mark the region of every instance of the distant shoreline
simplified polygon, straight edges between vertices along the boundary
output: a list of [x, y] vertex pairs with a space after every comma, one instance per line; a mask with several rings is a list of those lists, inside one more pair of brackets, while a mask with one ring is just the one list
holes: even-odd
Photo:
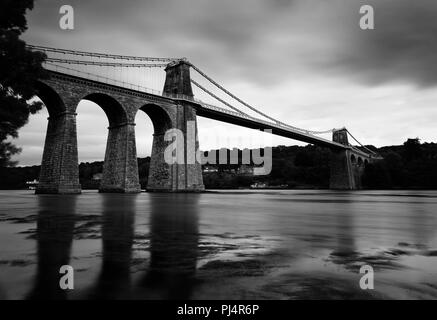
[[[305, 146], [278, 146], [272, 148], [272, 168], [268, 175], [254, 175], [254, 164], [220, 164], [203, 166], [203, 183], [208, 190], [329, 190], [330, 168], [332, 156], [331, 151], [325, 148], [309, 145]], [[382, 155], [383, 159], [373, 164], [366, 165], [362, 180], [362, 190], [437, 190], [437, 143], [420, 143], [419, 139], [408, 139], [403, 145], [378, 148], [371, 147]], [[36, 186], [39, 180], [40, 166], [33, 166], [0, 168], [0, 189], [21, 190]], [[79, 179], [83, 190], [90, 189], [98, 189], [102, 178], [103, 166], [103, 160], [94, 162], [83, 162], [79, 164]], [[143, 191], [147, 186], [149, 173], [150, 157], [138, 158], [138, 170], [139, 182]]]

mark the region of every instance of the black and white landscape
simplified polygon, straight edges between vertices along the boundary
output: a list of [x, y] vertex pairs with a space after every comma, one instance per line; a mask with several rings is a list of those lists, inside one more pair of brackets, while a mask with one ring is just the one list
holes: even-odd
[[[70, 1], [66, 2], [7, 0], [0, 7], [0, 299], [86, 300], [91, 299], [176, 300], [208, 300], [407, 299], [432, 300], [437, 299], [437, 151], [436, 138], [437, 100], [437, 2], [430, 0], [329, 0], [226, 0]], [[181, 312], [189, 316], [190, 305], [181, 305]]]

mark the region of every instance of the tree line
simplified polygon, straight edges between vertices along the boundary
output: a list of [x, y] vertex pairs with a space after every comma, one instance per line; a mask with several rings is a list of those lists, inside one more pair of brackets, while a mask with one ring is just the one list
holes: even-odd
[[[272, 187], [279, 186], [285, 188], [316, 188], [321, 189], [329, 187], [331, 151], [325, 148], [309, 145], [307, 146], [283, 146], [273, 147], [272, 154], [273, 165], [270, 174], [263, 176], [254, 176], [244, 170], [239, 170], [244, 166], [253, 167], [253, 163], [248, 165], [242, 164], [239, 156], [239, 164], [209, 164], [202, 167], [216, 170], [204, 170], [203, 174], [205, 187], [209, 189], [228, 189], [247, 188], [256, 183]], [[384, 147], [377, 149], [369, 145], [384, 157], [383, 161], [367, 164], [363, 178], [363, 187], [369, 189], [437, 189], [437, 143], [421, 143], [417, 138], [408, 140], [402, 145]], [[6, 167], [0, 168], [0, 189], [20, 189], [27, 188], [26, 181], [38, 179], [40, 166], [30, 166], [26, 167]], [[103, 161], [87, 162], [79, 164], [80, 183], [83, 189], [97, 189], [100, 183], [99, 176], [103, 169]], [[150, 162], [150, 157], [138, 158], [138, 165], [141, 188], [146, 189]], [[217, 149], [209, 152], [219, 152]]]

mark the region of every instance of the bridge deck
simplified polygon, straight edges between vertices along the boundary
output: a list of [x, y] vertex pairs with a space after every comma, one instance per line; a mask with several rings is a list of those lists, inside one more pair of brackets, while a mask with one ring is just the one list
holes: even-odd
[[348, 149], [349, 147], [311, 134], [290, 128], [278, 125], [277, 124], [252, 117], [247, 117], [238, 113], [200, 102], [195, 102], [194, 105], [199, 116], [232, 124], [248, 128], [262, 130], [272, 130], [272, 134], [316, 145], [333, 149]]

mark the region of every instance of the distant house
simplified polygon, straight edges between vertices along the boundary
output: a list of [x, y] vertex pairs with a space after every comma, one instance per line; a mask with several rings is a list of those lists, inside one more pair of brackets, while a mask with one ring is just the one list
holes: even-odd
[[26, 181], [26, 185], [27, 185], [29, 190], [35, 190], [39, 182], [39, 181], [35, 179], [32, 181]]
[[92, 180], [99, 181], [102, 179], [102, 173], [95, 173], [94, 175], [93, 173]]
[[267, 187], [268, 185], [265, 183], [257, 182], [252, 184], [251, 183], [250, 188], [255, 189], [263, 189]]
[[242, 164], [238, 169], [238, 172], [236, 172], [240, 175], [243, 175], [252, 176], [254, 172], [254, 168], [251, 166], [246, 165]]

